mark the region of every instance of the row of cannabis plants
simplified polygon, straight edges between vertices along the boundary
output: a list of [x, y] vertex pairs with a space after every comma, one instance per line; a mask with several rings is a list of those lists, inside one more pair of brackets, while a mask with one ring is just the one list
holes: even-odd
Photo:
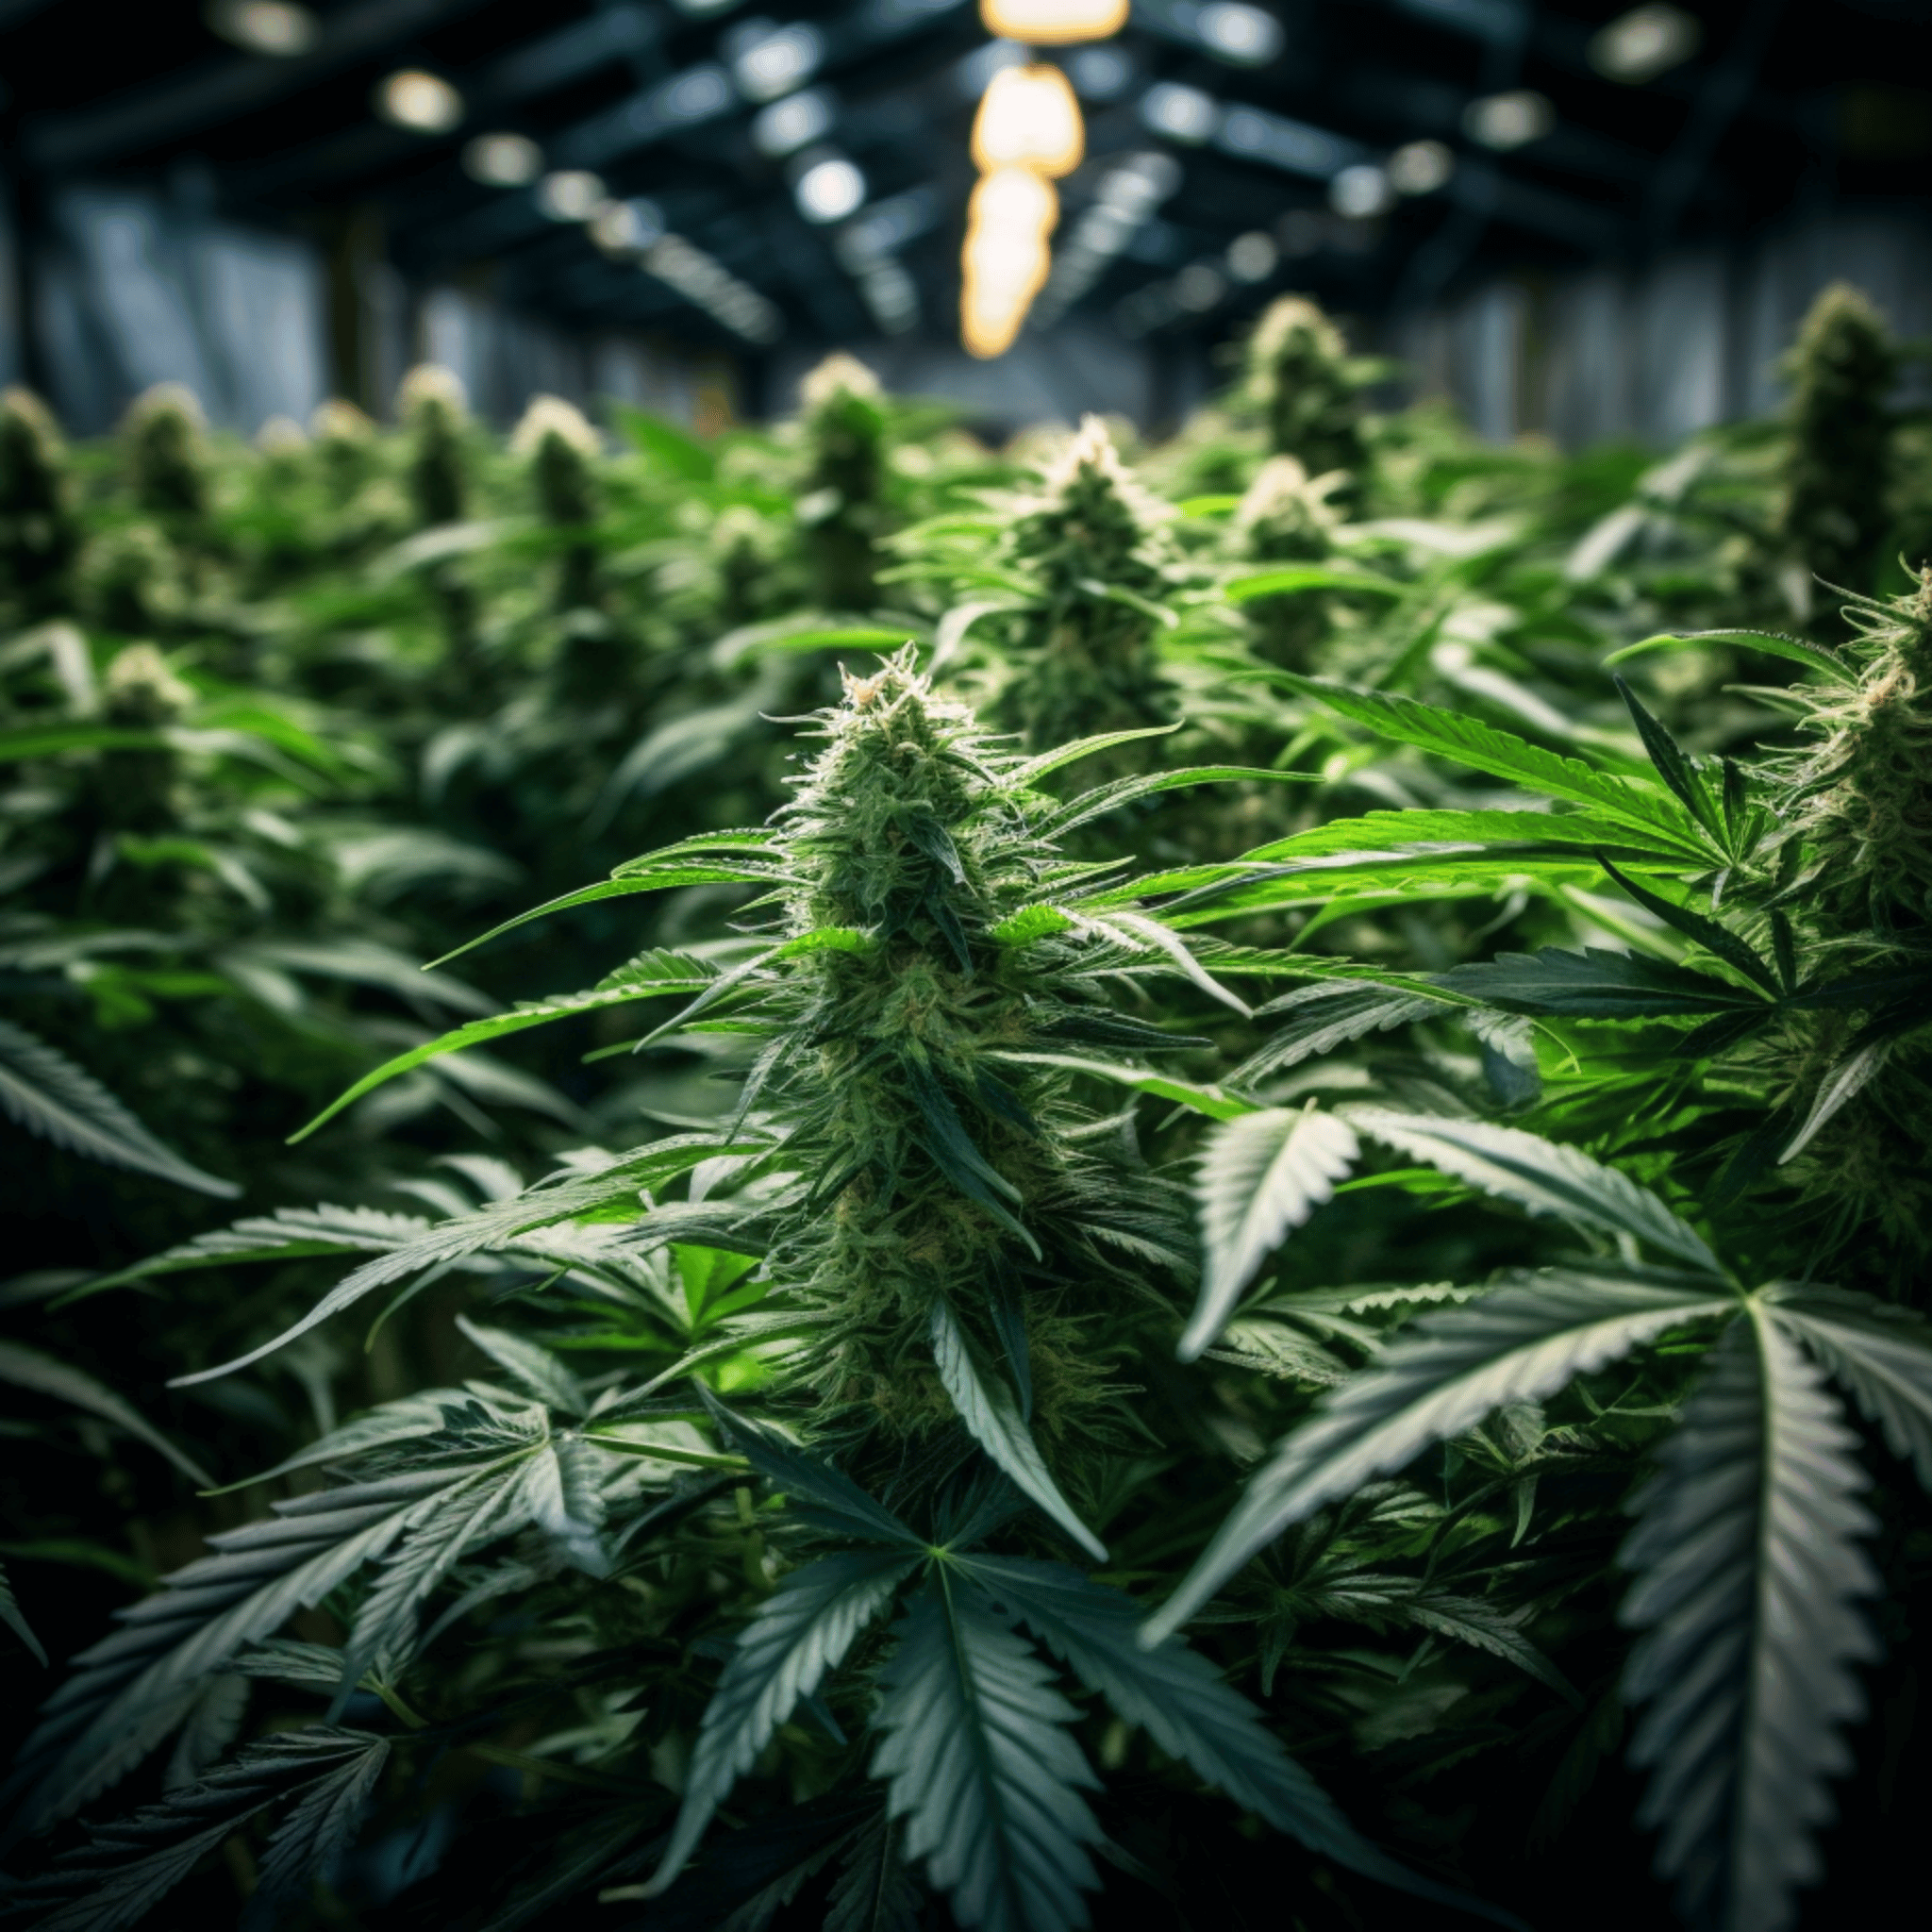
[[175, 390], [142, 397], [110, 443], [70, 447], [33, 396], [0, 399], [0, 1204], [15, 1250], [0, 1297], [0, 1379], [10, 1391], [0, 1590], [17, 1744], [0, 1915], [53, 1932], [172, 1923], [372, 1927], [1069, 1928], [1138, 1915], [1180, 1926], [1554, 1924], [1579, 1904], [1745, 1932], [1821, 1922], [1878, 1871], [1908, 1764], [1932, 1524], [1932, 1338], [1922, 1318], [1932, 1203], [1932, 441], [1893, 399], [1906, 354], [1854, 291], [1822, 296], [1790, 358], [1787, 410], [1655, 454], [1482, 445], [1439, 407], [1372, 408], [1391, 375], [1295, 298], [1262, 318], [1229, 392], [1159, 446], [1101, 420], [993, 451], [837, 356], [811, 375], [792, 421], [706, 441], [617, 409], [613, 443], [552, 398], [499, 443], [442, 371], [413, 372], [385, 429], [341, 403], [234, 445]]

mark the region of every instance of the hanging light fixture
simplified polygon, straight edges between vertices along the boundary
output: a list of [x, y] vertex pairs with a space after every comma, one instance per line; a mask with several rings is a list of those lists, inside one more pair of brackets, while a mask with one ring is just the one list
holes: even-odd
[[990, 34], [1032, 45], [1061, 45], [1108, 38], [1126, 25], [1130, 0], [981, 0], [981, 18]]
[[1084, 129], [1078, 103], [1065, 75], [1054, 64], [1039, 63], [1003, 69], [994, 75], [981, 101], [972, 131], [972, 158], [983, 174], [1012, 166], [1027, 168], [1048, 177], [1061, 177], [1077, 168], [1084, 156]]
[[996, 170], [981, 178], [969, 202], [967, 237], [962, 254], [961, 337], [966, 349], [976, 358], [990, 358], [1004, 353], [1015, 340], [1032, 302], [1045, 283], [1051, 266], [1048, 238], [1058, 218], [1058, 196], [1049, 181], [1028, 168], [1014, 166]]

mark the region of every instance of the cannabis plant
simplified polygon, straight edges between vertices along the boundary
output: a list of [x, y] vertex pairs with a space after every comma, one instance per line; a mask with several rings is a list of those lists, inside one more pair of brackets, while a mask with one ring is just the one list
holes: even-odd
[[1361, 370], [1351, 360], [1343, 336], [1317, 304], [1301, 296], [1284, 296], [1272, 303], [1260, 317], [1245, 347], [1241, 402], [1261, 419], [1269, 455], [1293, 457], [1311, 476], [1344, 472], [1357, 491], [1368, 458], [1361, 429]]
[[74, 486], [67, 451], [58, 425], [40, 399], [25, 389], [10, 386], [0, 391], [0, 605], [18, 620], [59, 611], [67, 592], [66, 575], [79, 541]]
[[807, 549], [813, 564], [819, 606], [828, 611], [868, 611], [874, 606], [874, 544], [887, 531], [885, 519], [886, 417], [879, 383], [872, 372], [850, 356], [833, 355], [811, 371], [801, 385], [799, 427], [807, 465], [795, 514], [807, 532]]
[[[838, 1857], [827, 1924], [910, 1924], [932, 1893], [967, 1927], [1080, 1926], [1105, 1841], [1063, 1678], [1080, 1684], [1178, 1766], [1327, 1860], [1442, 1897], [1357, 1836], [1247, 1700], [1178, 1639], [1142, 1644], [1135, 1600], [1066, 1559], [1105, 1560], [1099, 1512], [1151, 1410], [1124, 1378], [1172, 1333], [1174, 1285], [1191, 1264], [1180, 1193], [1088, 1097], [1117, 1086], [1188, 1092], [1136, 1063], [1191, 1044], [1122, 994], [1169, 979], [1217, 984], [1132, 883], [1103, 886], [1055, 853], [1055, 834], [1118, 799], [1118, 785], [1056, 806], [1040, 786], [1105, 739], [1029, 757], [1004, 749], [915, 674], [908, 651], [847, 685], [791, 800], [767, 828], [696, 839], [631, 862], [542, 912], [708, 881], [754, 888], [765, 919], [723, 949], [641, 955], [594, 989], [473, 1024], [370, 1074], [339, 1107], [429, 1057], [558, 1019], [679, 994], [690, 1002], [641, 1044], [725, 1033], [750, 1054], [729, 1118], [617, 1154], [581, 1152], [532, 1188], [492, 1178], [493, 1200], [434, 1224], [341, 1208], [255, 1218], [129, 1272], [140, 1279], [305, 1252], [369, 1255], [293, 1327], [190, 1382], [238, 1372], [375, 1291], [478, 1268], [524, 1307], [518, 1329], [463, 1318], [485, 1376], [378, 1406], [279, 1467], [326, 1471], [325, 1485], [230, 1533], [80, 1659], [29, 1743], [14, 1786], [25, 1829], [42, 1830], [93, 1799], [174, 1732], [268, 1678], [327, 1701], [325, 1721], [256, 1740], [54, 1865], [23, 1890], [61, 1922], [144, 1908], [210, 1843], [271, 1809], [285, 1812], [261, 1862], [263, 1892], [280, 1898], [340, 1857], [388, 1764], [466, 1748], [605, 1793], [605, 1815], [480, 1914], [504, 1925], [575, 1893], [691, 1900], [692, 1924], [760, 1923]], [[800, 1818], [752, 1796], [752, 1824], [726, 1832], [717, 1813], [774, 1755], [807, 1805]], [[338, 1643], [282, 1637], [299, 1607], [328, 1605]], [[700, 1716], [687, 1690], [696, 1659], [724, 1663]], [[470, 1651], [457, 1678], [431, 1657], [460, 1628]], [[677, 1804], [637, 1774], [676, 1764]]]
[[1867, 590], [1890, 522], [1892, 414], [1890, 396], [1898, 375], [1899, 358], [1880, 315], [1860, 291], [1836, 282], [1817, 296], [1783, 365], [1791, 391], [1777, 536], [1812, 576], [1853, 591]]
[[[1745, 761], [1687, 753], [1626, 685], [1622, 693], [1649, 764], [1591, 765], [1412, 700], [1294, 678], [1295, 688], [1361, 727], [1503, 780], [1529, 795], [1507, 809], [1389, 811], [1327, 824], [1249, 856], [1257, 867], [1168, 912], [1176, 925], [1396, 891], [1411, 899], [1523, 886], [1626, 939], [1625, 948], [1552, 946], [1420, 974], [1335, 957], [1307, 961], [1309, 984], [1273, 1003], [1283, 1025], [1229, 1084], [1252, 1108], [1216, 1130], [1200, 1163], [1205, 1285], [1181, 1354], [1194, 1357], [1220, 1338], [1269, 1254], [1378, 1148], [1432, 1189], [1442, 1180], [1569, 1227], [1591, 1247], [1466, 1287], [1417, 1286], [1425, 1312], [1324, 1395], [1261, 1470], [1152, 1630], [1172, 1631], [1274, 1539], [1445, 1441], [1468, 1443], [1490, 1415], [1554, 1402], [1599, 1435], [1622, 1406], [1603, 1372], [1645, 1353], [1642, 1414], [1676, 1417], [1628, 1504], [1639, 1519], [1618, 1559], [1635, 1577], [1620, 1614], [1638, 1632], [1622, 1695], [1643, 1711], [1631, 1757], [1652, 1779], [1639, 1821], [1661, 1831], [1657, 1861], [1692, 1924], [1757, 1930], [1790, 1923], [1793, 1889], [1820, 1875], [1813, 1835], [1832, 1810], [1825, 1781], [1846, 1765], [1838, 1729], [1863, 1708], [1853, 1666], [1878, 1654], [1858, 1601], [1878, 1588], [1860, 1541], [1874, 1526], [1840, 1390], [1932, 1486], [1932, 1334], [1913, 1308], [1924, 1280], [1932, 945], [1926, 881], [1925, 666], [1932, 644], [1932, 587], [1855, 608], [1856, 641], [1841, 654], [1768, 635], [1645, 641], [1651, 652], [1703, 641], [1778, 655], [1811, 674], [1792, 694], [1809, 747]], [[1323, 1056], [1397, 1027], [1473, 1026], [1497, 1076], [1489, 1107], [1371, 1051], [1348, 1083], [1370, 1096], [1319, 1107]], [[1249, 1315], [1331, 1336], [1344, 1309], [1383, 1322], [1403, 1298], [1286, 1291], [1255, 1300]]]

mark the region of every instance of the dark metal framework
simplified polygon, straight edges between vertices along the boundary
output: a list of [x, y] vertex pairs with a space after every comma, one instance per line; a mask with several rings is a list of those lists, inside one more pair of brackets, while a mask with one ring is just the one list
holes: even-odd
[[[822, 152], [849, 157], [865, 174], [869, 208], [893, 210], [886, 249], [909, 277], [928, 330], [949, 332], [969, 167], [966, 138], [988, 39], [971, 0], [311, 0], [317, 41], [294, 58], [247, 53], [218, 38], [184, 0], [130, 8], [96, 0], [0, 0], [6, 169], [25, 227], [49, 186], [72, 179], [146, 176], [241, 218], [308, 226], [341, 253], [382, 251], [411, 280], [487, 275], [501, 300], [578, 326], [651, 325], [694, 341], [731, 341], [728, 331], [670, 287], [541, 210], [534, 190], [479, 186], [458, 165], [463, 142], [481, 131], [517, 131], [540, 142], [550, 166], [593, 169], [616, 196], [649, 196], [669, 225], [777, 306], [792, 337], [826, 341], [872, 333], [852, 245], [798, 213], [791, 183]], [[1285, 258], [1274, 276], [1364, 313], [1417, 305], [1495, 265], [1559, 267], [1595, 257], [1644, 258], [1696, 235], [1735, 234], [1795, 203], [1847, 194], [1924, 195], [1932, 151], [1932, 95], [1913, 87], [1930, 7], [1909, 0], [1707, 0], [1699, 55], [1643, 86], [1615, 84], [1591, 68], [1589, 37], [1624, 6], [1596, 0], [1267, 0], [1283, 34], [1265, 65], [1217, 54], [1203, 27], [1212, 0], [1137, 0], [1109, 97], [1088, 98], [1090, 162], [1064, 186], [1065, 236], [1112, 162], [1163, 146], [1180, 162], [1179, 185], [1073, 305], [1103, 311], [1256, 230], [1283, 238]], [[777, 26], [813, 27], [819, 58], [806, 80], [835, 104], [822, 141], [787, 158], [761, 153], [751, 133], [762, 101], [734, 78], [734, 61]], [[1357, 221], [1329, 212], [1329, 174], [1423, 137], [1447, 142], [1457, 161], [1447, 186]], [[460, 90], [466, 119], [446, 136], [399, 130], [371, 112], [372, 89], [399, 67], [425, 67]], [[1550, 132], [1504, 154], [1474, 146], [1464, 129], [1473, 100], [1532, 88], [1556, 109]], [[1163, 82], [1213, 101], [1220, 131], [1185, 142], [1149, 126], [1145, 90]], [[1193, 314], [1175, 309], [1164, 325], [1217, 335], [1269, 292], [1266, 277]]]

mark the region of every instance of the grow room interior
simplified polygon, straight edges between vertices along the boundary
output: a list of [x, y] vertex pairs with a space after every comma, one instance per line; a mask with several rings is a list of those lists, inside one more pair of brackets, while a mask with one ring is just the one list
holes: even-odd
[[1895, 1923], [1916, 1885], [1932, 1563], [1932, 116], [1919, 0], [766, 0], [0, 1], [0, 1924], [375, 1932], [1075, 1932], [1084, 1926], [1336, 1932], [1623, 1923], [1764, 1932]]

